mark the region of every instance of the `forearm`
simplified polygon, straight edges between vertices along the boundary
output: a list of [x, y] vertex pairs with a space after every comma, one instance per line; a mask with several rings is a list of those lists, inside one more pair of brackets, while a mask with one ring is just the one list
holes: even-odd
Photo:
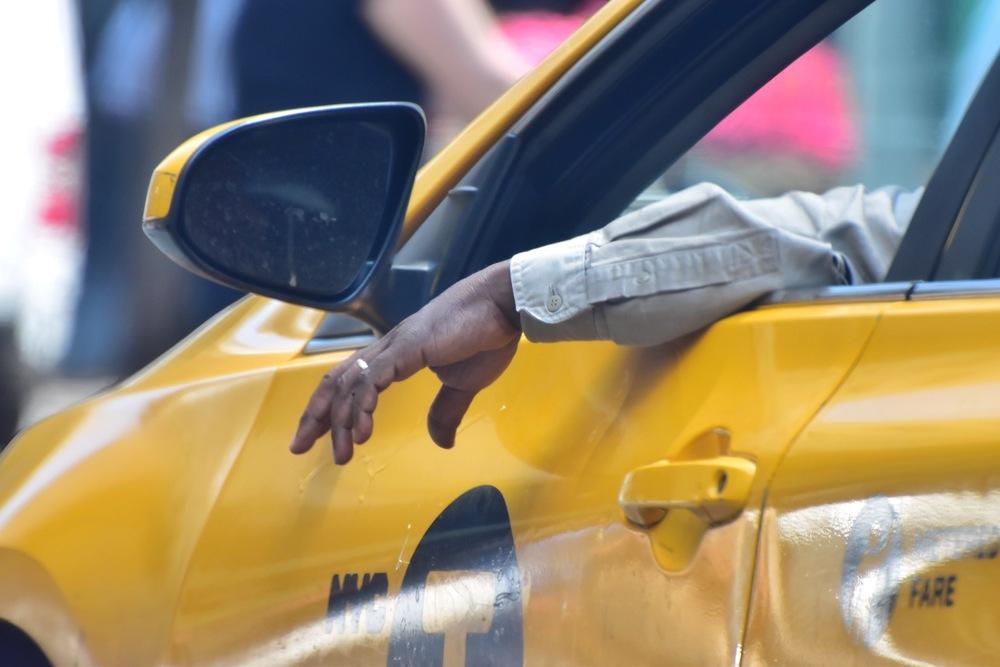
[[437, 94], [445, 98], [445, 104], [467, 116], [474, 115], [491, 102], [523, 73], [527, 67], [519, 55], [500, 33], [491, 10], [482, 0], [367, 0], [363, 5], [363, 17], [383, 42], [418, 73]]

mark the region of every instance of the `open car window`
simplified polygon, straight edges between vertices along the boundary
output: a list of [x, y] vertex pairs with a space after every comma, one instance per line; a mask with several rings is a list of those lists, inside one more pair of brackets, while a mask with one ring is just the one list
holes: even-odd
[[717, 125], [688, 152], [656, 178], [625, 210], [637, 209], [701, 181], [715, 182], [742, 198], [770, 197], [794, 190], [822, 192], [839, 185], [862, 184], [872, 189], [891, 184], [915, 191], [927, 183], [1000, 46], [1000, 2], [988, 0], [949, 3], [916, 0], [878, 0], [797, 59]]
[[[817, 190], [860, 183], [872, 188], [890, 184], [916, 190], [933, 173], [999, 44], [989, 26], [1000, 2], [988, 0], [948, 3], [931, 0], [804, 0], [792, 4], [770, 0], [747, 4], [716, 0], [685, 3], [652, 0], [620, 27], [618, 38], [598, 46], [571, 70], [471, 169], [395, 258], [392, 284], [404, 311], [415, 309], [459, 278], [516, 253], [601, 228], [625, 212], [653, 202], [700, 181], [714, 181], [742, 197], [766, 197], [798, 188]], [[936, 223], [947, 231], [954, 215], [938, 217]], [[817, 42], [782, 74], [773, 73]]]

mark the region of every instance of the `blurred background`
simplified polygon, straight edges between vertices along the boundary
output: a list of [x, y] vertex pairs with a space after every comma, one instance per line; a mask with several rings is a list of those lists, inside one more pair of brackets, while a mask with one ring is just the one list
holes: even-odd
[[[430, 121], [428, 157], [604, 4], [603, 0], [38, 0], [2, 4], [0, 73], [7, 94], [0, 115], [0, 135], [4, 152], [0, 228], [0, 446], [20, 427], [139, 370], [240, 294], [190, 275], [159, 254], [145, 239], [139, 224], [149, 175], [158, 161], [189, 134], [230, 119], [271, 110], [322, 104], [404, 99], [422, 105]], [[1000, 43], [1000, 0], [880, 0], [783, 72], [736, 111], [650, 187], [651, 199], [701, 180], [714, 180], [747, 197], [774, 194], [791, 189], [821, 190], [842, 183], [923, 185]]]

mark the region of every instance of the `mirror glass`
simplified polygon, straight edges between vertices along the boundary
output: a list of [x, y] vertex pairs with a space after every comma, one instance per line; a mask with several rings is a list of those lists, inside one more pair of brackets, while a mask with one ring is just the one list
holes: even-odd
[[226, 274], [263, 287], [324, 298], [347, 290], [360, 277], [384, 239], [386, 208], [390, 203], [394, 140], [391, 128], [372, 122], [318, 116], [241, 128], [213, 143], [184, 177], [180, 222], [182, 234], [201, 259]]

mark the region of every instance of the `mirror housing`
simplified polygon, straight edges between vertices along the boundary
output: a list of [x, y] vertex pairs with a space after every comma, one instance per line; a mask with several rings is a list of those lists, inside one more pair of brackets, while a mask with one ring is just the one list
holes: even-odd
[[176, 149], [157, 167], [151, 179], [143, 220], [144, 232], [163, 253], [185, 268], [221, 284], [294, 303], [329, 310], [343, 310], [361, 294], [377, 272], [389, 262], [395, 248], [423, 147], [425, 120], [418, 106], [404, 102], [319, 107], [272, 113], [226, 123], [195, 136]]

